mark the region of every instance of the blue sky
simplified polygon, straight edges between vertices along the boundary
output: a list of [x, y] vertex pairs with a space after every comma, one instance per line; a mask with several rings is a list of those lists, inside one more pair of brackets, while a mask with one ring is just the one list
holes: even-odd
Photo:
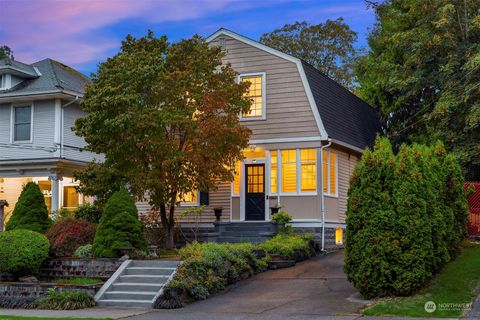
[[190, 37], [195, 33], [206, 37], [221, 27], [227, 28], [256, 40], [264, 33], [280, 27], [287, 23], [304, 20], [314, 24], [341, 17], [358, 33], [359, 39], [357, 46], [366, 46], [366, 37], [374, 22], [374, 12], [366, 6], [364, 0], [299, 0], [295, 1], [281, 0], [93, 0], [0, 0], [0, 45], [5, 44], [11, 47], [17, 60], [29, 63], [48, 57], [58, 60], [86, 74], [95, 71], [98, 64], [117, 52], [122, 39], [129, 33], [139, 37], [145, 34], [148, 29], [152, 29], [158, 36], [166, 34], [171, 42]]

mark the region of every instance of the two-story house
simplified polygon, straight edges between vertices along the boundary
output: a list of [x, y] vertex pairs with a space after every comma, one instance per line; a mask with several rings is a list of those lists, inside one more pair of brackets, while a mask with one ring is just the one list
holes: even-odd
[[54, 60], [46, 59], [30, 64], [8, 59], [0, 59], [0, 198], [8, 201], [10, 205], [7, 209], [7, 218], [13, 209], [24, 184], [29, 181], [37, 182], [45, 196], [48, 208], [52, 212], [61, 207], [74, 208], [83, 202], [84, 198], [76, 192], [75, 187], [78, 183], [73, 180], [73, 172], [82, 167], [94, 157], [91, 153], [82, 151], [85, 142], [71, 130], [75, 120], [83, 115], [78, 103], [84, 93], [84, 85], [90, 80], [78, 72]]

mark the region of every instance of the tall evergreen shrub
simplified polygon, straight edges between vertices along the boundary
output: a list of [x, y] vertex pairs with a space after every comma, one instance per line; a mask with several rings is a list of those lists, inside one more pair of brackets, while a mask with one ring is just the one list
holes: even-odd
[[93, 255], [96, 257], [107, 257], [109, 258], [120, 256], [119, 248], [132, 247], [141, 250], [145, 250], [147, 245], [143, 231], [143, 225], [138, 218], [138, 211], [133, 200], [130, 196], [127, 190], [123, 189], [113, 194], [107, 202], [98, 226], [93, 245]]
[[345, 271], [349, 279], [364, 297], [369, 298], [392, 295], [408, 295], [421, 287], [431, 275], [452, 258], [465, 234], [466, 218], [466, 199], [460, 167], [453, 155], [447, 154], [442, 144], [431, 147], [416, 145], [411, 147], [403, 146], [395, 156], [387, 139], [377, 139], [374, 150], [366, 150], [352, 175], [348, 198], [345, 252]]
[[24, 187], [15, 206], [13, 213], [6, 225], [6, 231], [20, 229], [32, 230], [36, 232], [43, 233], [48, 229], [52, 222], [48, 216], [48, 212], [43, 195], [37, 184], [33, 182], [29, 182]]

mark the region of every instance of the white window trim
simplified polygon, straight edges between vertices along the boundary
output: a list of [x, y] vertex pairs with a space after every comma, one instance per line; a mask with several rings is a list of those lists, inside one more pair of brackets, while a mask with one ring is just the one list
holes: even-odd
[[200, 194], [198, 190], [196, 192], [195, 190], [196, 198], [196, 202], [185, 202], [181, 201], [180, 204], [181, 207], [192, 207], [199, 206], [200, 204]]
[[12, 79], [11, 74], [0, 74], [0, 90], [6, 90], [11, 88], [12, 86]]
[[[19, 103], [11, 104], [10, 126], [10, 143], [13, 144], [33, 143], [34, 127], [34, 103], [32, 102], [27, 102], [23, 103]], [[30, 133], [30, 139], [28, 140], [15, 140], [15, 136], [14, 132], [15, 126], [15, 108], [20, 107], [25, 107], [30, 105], [31, 109], [31, 121], [30, 126], [31, 124]]]
[[[323, 150], [327, 155], [327, 191], [324, 191], [324, 196], [334, 198], [338, 198], [338, 153], [331, 150]], [[336, 193], [330, 193], [330, 183], [331, 179], [330, 174], [330, 169], [331, 165], [330, 160], [330, 154], [332, 153], [336, 155], [335, 160], [336, 185], [335, 188], [336, 189]], [[321, 177], [323, 180], [323, 166], [322, 169], [322, 177]]]
[[266, 120], [266, 73], [264, 72], [258, 72], [254, 73], [245, 73], [238, 75], [237, 80], [238, 83], [240, 83], [242, 78], [244, 77], [255, 76], [261, 76], [262, 78], [262, 116], [260, 117], [244, 117], [242, 112], [240, 115], [239, 121], [253, 121]]
[[[268, 190], [268, 195], [271, 196], [318, 196], [318, 182], [316, 186], [316, 191], [301, 191], [301, 149], [314, 149], [312, 148], [304, 148], [290, 149], [286, 149], [280, 149], [276, 150], [277, 152], [277, 193], [273, 193], [270, 186]], [[282, 181], [283, 164], [281, 152], [284, 150], [296, 150], [296, 192], [284, 192], [283, 193], [281, 179]], [[317, 178], [318, 176], [318, 163], [315, 157], [316, 173]], [[270, 155], [268, 161], [271, 163]], [[271, 168], [268, 169], [271, 170]]]

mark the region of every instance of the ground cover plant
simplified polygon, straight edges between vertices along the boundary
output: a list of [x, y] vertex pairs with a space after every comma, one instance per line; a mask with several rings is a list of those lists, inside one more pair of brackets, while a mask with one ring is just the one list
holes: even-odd
[[27, 308], [34, 309], [62, 310], [73, 310], [87, 308], [95, 306], [95, 302], [93, 298], [90, 294], [84, 292], [74, 291], [64, 291], [58, 292], [53, 289], [49, 291], [47, 296], [38, 298], [31, 303]]
[[87, 285], [102, 284], [103, 282], [102, 280], [93, 278], [72, 278], [68, 279], [63, 279], [55, 280], [54, 282], [59, 284], [63, 284], [82, 285]]
[[440, 143], [432, 147], [417, 145], [410, 147], [402, 146], [397, 154], [393, 153], [391, 145], [387, 139], [377, 139], [375, 150], [366, 150], [363, 155], [352, 176], [348, 195], [347, 220], [344, 269], [349, 279], [364, 297], [369, 298], [388, 296], [407, 296], [421, 288], [438, 270], [454, 257], [466, 232], [467, 208], [463, 177], [455, 156], [448, 154]]
[[[414, 295], [407, 297], [381, 299], [372, 306], [364, 310], [364, 314], [370, 316], [388, 315], [418, 317], [439, 317], [456, 318], [462, 315], [463, 308], [442, 307], [442, 304], [446, 304], [453, 303], [462, 305], [469, 304], [476, 295], [476, 291], [480, 278], [480, 274], [478, 271], [480, 268], [480, 244], [476, 243], [469, 243], [465, 247], [456, 259], [445, 266], [431, 282], [431, 283]], [[429, 301], [435, 302], [437, 307], [435, 311], [428, 313], [425, 310], [425, 303]]]

